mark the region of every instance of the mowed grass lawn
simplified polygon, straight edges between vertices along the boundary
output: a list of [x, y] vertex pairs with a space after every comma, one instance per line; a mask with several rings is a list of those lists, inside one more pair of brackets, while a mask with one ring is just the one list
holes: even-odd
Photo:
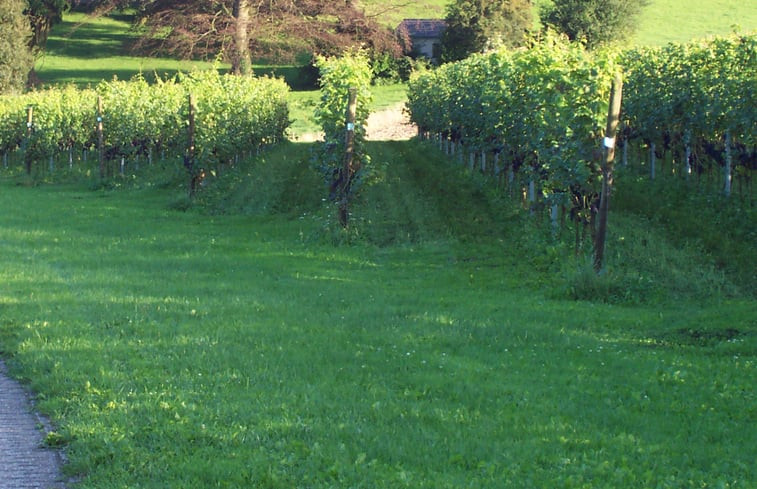
[[107, 191], [57, 185], [24, 188], [5, 178], [0, 187], [0, 351], [37, 394], [38, 408], [52, 417], [60, 429], [47, 437], [49, 444], [66, 446], [68, 475], [77, 477], [76, 488], [558, 488], [757, 488], [756, 306], [753, 301], [669, 304], [629, 307], [560, 300], [520, 285], [526, 269], [498, 238], [464, 245], [452, 240], [381, 248], [364, 244], [336, 246], [318, 238], [317, 221], [309, 218], [214, 216], [168, 209], [165, 190]]

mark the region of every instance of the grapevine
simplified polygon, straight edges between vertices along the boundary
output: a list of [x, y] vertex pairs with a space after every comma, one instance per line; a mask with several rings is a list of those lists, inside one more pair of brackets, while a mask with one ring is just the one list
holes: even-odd
[[[413, 78], [409, 86], [408, 108], [421, 133], [438, 135], [443, 145], [462, 146], [472, 154], [482, 154], [481, 168], [499, 175], [507, 168], [511, 180], [516, 173], [528, 181], [533, 191], [539, 190], [547, 204], [564, 204], [572, 200], [572, 217], [588, 219], [601, 178], [597, 164], [601, 151], [603, 118], [606, 114], [611, 81], [615, 73], [622, 72], [625, 79], [622, 111], [624, 140], [638, 140], [648, 146], [681, 151], [688, 169], [693, 161], [704, 164], [703, 152], [722, 158], [728, 180], [730, 158], [737, 172], [747, 173], [757, 167], [757, 34], [716, 38], [685, 44], [672, 44], [659, 48], [637, 48], [619, 52], [604, 50], [587, 52], [580, 46], [550, 35], [530, 49], [519, 51], [500, 50], [474, 56]], [[485, 168], [486, 154], [496, 156], [497, 166]]]
[[[188, 73], [149, 85], [141, 76], [131, 80], [102, 82], [93, 90], [80, 90], [73, 87], [53, 88], [17, 96], [0, 97], [0, 152], [7, 153], [23, 149], [27, 164], [58, 158], [64, 151], [93, 150], [97, 143], [97, 97], [103, 100], [104, 152], [108, 159], [133, 160], [139, 158], [151, 158], [156, 153], [175, 157], [184, 154], [187, 142], [187, 97], [191, 92], [197, 101], [198, 111], [197, 158], [209, 172], [223, 164], [232, 164], [240, 153], [247, 153], [282, 140], [289, 123], [286, 99], [289, 87], [279, 79], [224, 76], [215, 71]], [[27, 127], [27, 112], [31, 107], [33, 116], [31, 127]]]

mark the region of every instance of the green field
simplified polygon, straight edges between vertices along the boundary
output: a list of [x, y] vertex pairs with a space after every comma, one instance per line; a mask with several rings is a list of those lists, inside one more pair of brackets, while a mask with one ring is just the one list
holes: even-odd
[[[619, 186], [610, 250], [609, 276], [598, 279], [549, 235], [549, 229], [499, 193], [492, 193], [448, 163], [433, 147], [412, 141], [368, 145], [377, 172], [355, 207], [352, 230], [341, 232], [321, 200], [325, 190], [310, 165], [310, 145], [288, 143], [233, 172], [205, 191], [194, 210], [180, 212], [181, 182], [155, 165], [121, 190], [93, 190], [85, 185], [23, 186], [25, 179], [6, 174], [0, 184], [0, 350], [14, 372], [37, 394], [37, 406], [59, 426], [47, 443], [64, 447], [69, 461], [65, 468], [81, 488], [340, 487], [485, 488], [694, 487], [752, 488], [757, 484], [754, 462], [757, 319], [753, 273], [739, 283], [733, 270], [714, 265], [724, 253], [701, 239], [738, 214], [744, 229], [721, 233], [719, 241], [754, 248], [748, 229], [754, 229], [754, 212], [737, 211], [746, 203], [736, 198], [703, 210], [701, 224], [688, 234], [664, 221], [681, 203], [644, 187]], [[753, 254], [745, 253], [733, 265], [754, 270]], [[590, 287], [589, 300], [570, 299]]]
[[[45, 442], [64, 451], [71, 489], [162, 488], [506, 488], [751, 489], [757, 486], [757, 394], [757, 222], [754, 187], [735, 188], [731, 199], [719, 194], [717, 177], [686, 180], [663, 173], [651, 184], [638, 166], [618, 169], [604, 273], [595, 275], [586, 246], [575, 257], [573, 224], [554, 232], [544, 215], [525, 210], [517, 188], [505, 189], [454, 164], [431, 144], [413, 141], [367, 143], [372, 170], [353, 206], [350, 229], [339, 228], [321, 176], [314, 169], [315, 144], [285, 142], [210, 179], [193, 203], [186, 198], [184, 169], [174, 160], [143, 164], [135, 175], [99, 182], [94, 162], [57, 165], [53, 176], [42, 163], [37, 180], [20, 174], [21, 163], [0, 172], [0, 354], [56, 426]], [[173, 61], [123, 57], [126, 24], [120, 19], [100, 19], [70, 32], [84, 17], [72, 14], [51, 36], [50, 52], [37, 66], [42, 80], [92, 85], [102, 78], [171, 73], [188, 65]], [[638, 41], [651, 44], [729, 30], [730, 14], [739, 17], [743, 30], [757, 26], [754, 8], [744, 1], [717, 20], [704, 2], [690, 2], [679, 24], [652, 24], [651, 15], [674, 2], [652, 1]], [[311, 132], [318, 92], [292, 92], [293, 134]], [[375, 87], [374, 111], [404, 100], [404, 85]], [[441, 2], [402, 4], [408, 7], [385, 15], [422, 17], [441, 9]], [[368, 10], [384, 4], [363, 0]]]
[[128, 42], [132, 37], [129, 27], [129, 16], [116, 14], [111, 17], [93, 18], [83, 13], [70, 13], [65, 15], [64, 21], [55, 27], [49, 38], [46, 51], [36, 64], [37, 75], [43, 83], [74, 83], [80, 85], [95, 85], [101, 80], [119, 79], [127, 80], [140, 73], [148, 79], [156, 75], [163, 77], [174, 74], [179, 71], [188, 71], [194, 69], [209, 69], [213, 67], [212, 63], [183, 61], [165, 58], [149, 58], [129, 55], [127, 48]]
[[669, 42], [685, 42], [693, 39], [716, 35], [728, 34], [734, 31], [745, 32], [757, 30], [757, 3], [748, 1], [740, 2], [729, 0], [696, 1], [678, 0], [651, 0], [650, 5], [644, 10], [634, 42], [644, 45], [663, 45]]

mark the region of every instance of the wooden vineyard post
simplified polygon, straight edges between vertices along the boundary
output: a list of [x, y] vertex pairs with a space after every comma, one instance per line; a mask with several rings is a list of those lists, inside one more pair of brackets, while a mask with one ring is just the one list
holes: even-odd
[[103, 131], [104, 127], [103, 120], [103, 107], [102, 96], [98, 94], [97, 103], [97, 127], [98, 149], [98, 159], [100, 178], [101, 180], [105, 180], [104, 148], [104, 135]]
[[606, 240], [609, 205], [613, 179], [615, 148], [615, 141], [621, 106], [622, 92], [622, 77], [618, 74], [613, 81], [611, 92], [604, 145], [605, 149], [605, 158], [602, 167], [602, 186], [600, 202], [598, 227], [595, 244], [594, 268], [597, 273], [602, 270]]
[[656, 176], [656, 145], [654, 141], [650, 145], [650, 180], [654, 180]]
[[687, 129], [684, 133], [685, 153], [685, 176], [687, 180], [688, 180], [692, 172], [691, 161], [692, 152], [691, 143], [692, 136], [691, 135], [691, 131]]
[[195, 103], [193, 94], [189, 94], [188, 98], [189, 110], [188, 144], [187, 148], [187, 152], [184, 160], [184, 164], [189, 174], [189, 181], [188, 192], [190, 199], [194, 196], [196, 188], [196, 180], [194, 172], [195, 144]]
[[349, 88], [349, 100], [346, 115], [345, 153], [339, 191], [339, 204], [338, 215], [340, 224], [346, 228], [348, 225], [349, 213], [348, 204], [351, 181], [355, 172], [359, 169], [354, 161], [355, 129], [355, 125], [357, 106], [357, 88]]
[[[28, 142], [31, 138], [33, 130], [33, 107], [29, 106], [27, 110], [27, 148], [28, 146]], [[25, 155], [25, 159], [26, 171], [27, 175], [31, 175], [32, 160], [27, 156], [29, 155]]]
[[733, 176], [732, 175], [733, 159], [732, 150], [732, 140], [730, 131], [726, 131], [725, 136], [725, 158], [724, 181], [724, 191], [726, 196], [730, 196], [731, 193], [732, 181]]

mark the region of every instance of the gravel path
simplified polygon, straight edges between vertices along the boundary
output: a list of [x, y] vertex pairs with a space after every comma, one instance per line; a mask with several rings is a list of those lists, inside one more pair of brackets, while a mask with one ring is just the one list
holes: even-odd
[[60, 472], [60, 454], [54, 450], [42, 448], [43, 433], [38, 427], [43, 424], [41, 419], [32, 412], [28, 396], [19, 384], [8, 377], [5, 365], [0, 359], [0, 489], [61, 489], [65, 487]]
[[366, 139], [379, 141], [384, 140], [408, 140], [417, 134], [417, 128], [414, 124], [410, 123], [408, 115], [404, 110], [404, 103], [401, 103], [396, 106], [370, 114], [367, 122]]
[[[375, 112], [371, 113], [367, 121], [366, 136], [366, 140], [379, 141], [390, 141], [407, 140], [417, 135], [417, 128], [414, 124], [410, 123], [408, 115], [403, 109], [405, 103], [400, 103], [395, 106]], [[323, 139], [323, 133], [307, 133], [296, 136], [294, 140], [302, 142], [315, 142]]]

